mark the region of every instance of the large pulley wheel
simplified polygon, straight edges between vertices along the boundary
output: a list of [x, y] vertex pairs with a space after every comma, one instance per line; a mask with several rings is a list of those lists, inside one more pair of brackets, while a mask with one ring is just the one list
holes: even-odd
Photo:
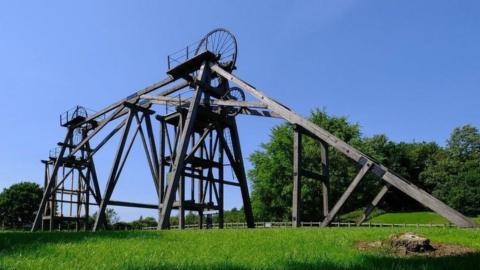
[[[222, 98], [224, 100], [242, 101], [242, 102], [246, 100], [245, 94], [243, 90], [237, 87], [231, 87], [227, 92]], [[228, 106], [227, 105], [226, 110], [227, 115], [231, 116], [235, 116], [239, 114], [243, 107], [239, 106]]]
[[237, 55], [237, 44], [235, 36], [231, 32], [227, 30], [222, 28], [218, 28], [213, 30], [206, 35], [200, 42], [195, 53], [196, 54], [206, 51], [213, 53], [217, 58], [217, 63], [223, 68], [229, 71], [233, 70], [235, 66]]

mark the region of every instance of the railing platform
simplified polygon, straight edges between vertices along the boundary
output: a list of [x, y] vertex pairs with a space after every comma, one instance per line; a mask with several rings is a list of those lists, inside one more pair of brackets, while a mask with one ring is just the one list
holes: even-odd
[[201, 65], [204, 61], [213, 61], [217, 58], [216, 57], [212, 52], [208, 51], [204, 51], [188, 59], [184, 62], [174, 67], [167, 71], [167, 75], [168, 74], [175, 78], [179, 78], [191, 73], [199, 69]]

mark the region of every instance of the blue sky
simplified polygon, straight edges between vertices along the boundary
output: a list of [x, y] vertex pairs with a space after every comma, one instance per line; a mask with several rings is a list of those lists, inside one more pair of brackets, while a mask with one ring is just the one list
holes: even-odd
[[[480, 2], [474, 1], [351, 1], [168, 1], [34, 1], [0, 1], [0, 121], [2, 125], [0, 137], [0, 189], [22, 180], [29, 180], [42, 183], [43, 168], [39, 160], [46, 158], [49, 149], [65, 135], [58, 123], [59, 114], [77, 104], [97, 110], [165, 77], [167, 55], [200, 38], [214, 27], [226, 27], [236, 34], [239, 46], [236, 74], [303, 115], [315, 107], [324, 108], [331, 114], [348, 116], [350, 121], [360, 123], [364, 136], [385, 133], [394, 141], [433, 141], [443, 144], [453, 128], [465, 124], [480, 126], [479, 94], [480, 76]], [[238, 120], [246, 157], [268, 139], [270, 127], [280, 122], [246, 117]], [[150, 179], [133, 182], [124, 181], [115, 196], [141, 202], [144, 197], [153, 198]], [[117, 208], [123, 220], [129, 220], [142, 215], [155, 215], [151, 211]], [[242, 206], [237, 190], [227, 192], [226, 207]], [[111, 161], [105, 157], [102, 169], [108, 171]], [[147, 172], [147, 166], [132, 164]]]

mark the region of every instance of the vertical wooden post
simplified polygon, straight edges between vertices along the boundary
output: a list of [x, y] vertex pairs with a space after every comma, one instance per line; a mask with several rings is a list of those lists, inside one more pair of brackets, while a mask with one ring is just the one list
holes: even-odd
[[293, 193], [292, 200], [293, 198], [292, 205], [292, 227], [300, 227], [301, 223], [301, 152], [302, 138], [299, 129], [295, 125], [294, 129], [293, 142]]
[[218, 179], [220, 180], [219, 187], [219, 199], [218, 203], [219, 211], [219, 228], [222, 229], [224, 228], [224, 163], [223, 165], [224, 159], [224, 149], [222, 140], [218, 140], [219, 145], [218, 149], [219, 153], [219, 158], [218, 162], [220, 167], [218, 169]]
[[80, 229], [81, 210], [82, 200], [82, 192], [83, 194], [82, 186], [82, 182], [81, 169], [78, 169], [79, 173], [78, 174], [77, 189], [78, 187], [77, 194], [77, 200], [76, 219], [76, 229], [74, 229], [78, 232]]
[[325, 141], [321, 140], [320, 142], [321, 158], [322, 170], [322, 174], [323, 178], [321, 182], [322, 187], [323, 211], [323, 215], [325, 218], [328, 214], [329, 210], [329, 158], [328, 145]]
[[[159, 190], [158, 195], [158, 221], [160, 221], [160, 217], [165, 187], [165, 155], [166, 133], [166, 129], [167, 127], [163, 118], [159, 118], [160, 124], [160, 133], [159, 166], [160, 166], [158, 176], [158, 186]], [[157, 229], [160, 229], [160, 223], [158, 223], [158, 225]]]
[[91, 177], [91, 173], [90, 169], [87, 169], [87, 175], [85, 181], [85, 186], [86, 190], [85, 197], [85, 208], [84, 227], [84, 231], [87, 231], [88, 229], [89, 212], [90, 202], [89, 204], [91, 186], [90, 185]]
[[[204, 201], [203, 187], [204, 183], [203, 174], [203, 170], [201, 170], [200, 173], [200, 177], [198, 183], [199, 183], [198, 192], [198, 199], [199, 203], [203, 205]], [[199, 229], [203, 229], [203, 207], [201, 207], [198, 212], [199, 218]], [[205, 147], [201, 147], [200, 150], [200, 157], [203, 159], [207, 154], [208, 150], [203, 148]], [[210, 133], [210, 135], [210, 145], [212, 138]]]
[[179, 225], [179, 229], [184, 229], [185, 227], [185, 210], [184, 206], [185, 196], [185, 178], [182, 171], [182, 175], [180, 178], [178, 190], [179, 196], [179, 200], [178, 215]]
[[[51, 196], [50, 207], [50, 214], [49, 227], [49, 231], [53, 231], [54, 230], [55, 222], [56, 203], [56, 193], [54, 192], [52, 192], [50, 196]], [[56, 177], [51, 178], [50, 181], [53, 181], [53, 186], [56, 186], [57, 184], [57, 175], [54, 176]]]
[[41, 224], [43, 218], [42, 215], [45, 209], [47, 202], [51, 195], [51, 191], [55, 185], [55, 181], [51, 181], [56, 177], [61, 164], [63, 161], [63, 157], [66, 150], [66, 146], [70, 139], [73, 133], [73, 130], [69, 128], [65, 138], [59, 154], [56, 160], [52, 173], [45, 189], [34, 221], [32, 227], [31, 231], [38, 229]]

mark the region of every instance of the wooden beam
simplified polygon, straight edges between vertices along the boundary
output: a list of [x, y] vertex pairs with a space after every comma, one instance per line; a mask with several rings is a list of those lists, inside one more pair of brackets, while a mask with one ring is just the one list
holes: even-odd
[[371, 163], [367, 162], [361, 169], [354, 179], [350, 184], [337, 202], [332, 209], [321, 223], [321, 227], [325, 227], [329, 225], [338, 212], [343, 206], [346, 201], [350, 196], [358, 185], [365, 175], [370, 169], [372, 165]]
[[323, 181], [324, 176], [323, 175], [312, 171], [306, 170], [300, 168], [300, 172], [301, 176], [303, 176], [310, 179]]
[[123, 127], [124, 129], [121, 139], [117, 148], [116, 153], [109, 177], [107, 182], [107, 186], [99, 208], [97, 217], [94, 224], [93, 231], [98, 230], [99, 226], [104, 223], [105, 217], [105, 211], [110, 198], [117, 180], [118, 173], [118, 169], [120, 165], [121, 159], [130, 128], [132, 121], [133, 117], [133, 113], [134, 112], [130, 111], [126, 125]]
[[[160, 216], [160, 229], [166, 229], [169, 225], [169, 221], [173, 203], [175, 199], [176, 191], [178, 187], [182, 171], [184, 166], [186, 153], [189, 143], [189, 139], [193, 131], [193, 129], [196, 118], [199, 105], [202, 95], [202, 88], [197, 87], [188, 111], [184, 126], [175, 151], [175, 160], [172, 167], [171, 174], [171, 179], [169, 182], [163, 203]], [[210, 75], [208, 63], [204, 63], [199, 74], [201, 81], [206, 81]]]
[[274, 112], [269, 111], [265, 110], [256, 110], [248, 108], [242, 108], [239, 112], [239, 114], [254, 116], [266, 117], [273, 118], [281, 118], [279, 119], [283, 118]]
[[293, 190], [292, 201], [292, 227], [301, 227], [301, 159], [302, 153], [301, 149], [302, 143], [302, 136], [298, 129], [294, 128], [293, 145]]
[[69, 128], [67, 133], [63, 142], [65, 146], [62, 146], [59, 154], [57, 160], [56, 158], [55, 164], [47, 184], [44, 191], [35, 219], [33, 223], [31, 231], [34, 231], [39, 228], [43, 213], [45, 209], [46, 204], [51, 195], [51, 191], [55, 184], [58, 171], [59, 167], [63, 160], [66, 149], [65, 145], [69, 143], [73, 134], [73, 129]]
[[[153, 91], [166, 85], [171, 83], [177, 79], [172, 78], [174, 77], [169, 76], [169, 77], [161, 81], [151, 85], [143, 89], [136, 92], [128, 97], [121, 100], [110, 105], [103, 109], [88, 117], [83, 121], [75, 126], [76, 127], [80, 126], [101, 116], [121, 106], [125, 102], [132, 102], [138, 99], [142, 95], [147, 94]], [[174, 88], [167, 91], [162, 92], [161, 95], [167, 95], [172, 93], [180, 89], [176, 88]], [[181, 85], [185, 87], [189, 85], [187, 81]]]
[[376, 162], [366, 155], [317, 125], [307, 120], [298, 114], [294, 112], [285, 106], [267, 96], [262, 92], [230, 73], [221, 68], [218, 64], [213, 63], [210, 68], [219, 75], [232, 82], [254, 96], [260, 101], [267, 105], [268, 109], [276, 113], [289, 122], [289, 123], [298, 125], [305, 129], [318, 138], [324, 141], [338, 151], [360, 164], [371, 163], [372, 167], [371, 169], [373, 173], [380, 177], [385, 181], [389, 183], [427, 207], [441, 215], [453, 223], [460, 227], [477, 227], [478, 225], [460, 213], [434, 197], [410, 183], [406, 180], [396, 175], [384, 166]]
[[443, 216], [453, 223], [460, 227], [478, 227], [478, 224], [477, 224], [468, 218], [464, 216], [455, 210], [413, 184], [390, 172], [387, 172], [383, 177], [384, 180], [390, 184], [427, 207]]
[[379, 192], [375, 197], [371, 203], [367, 206], [364, 212], [360, 218], [357, 222], [357, 225], [361, 225], [369, 216], [374, 209], [385, 195], [387, 192], [389, 188], [389, 185], [384, 185]]
[[[218, 106], [232, 107], [253, 108], [261, 108], [266, 109], [267, 107], [266, 105], [260, 102], [239, 101], [233, 100], [226, 100], [214, 99], [209, 101], [209, 105]], [[144, 95], [140, 97], [147, 100], [153, 103], [158, 104], [184, 105], [186, 106], [190, 104], [191, 100], [190, 98], [182, 100], [178, 98], [166, 96], [160, 96]], [[201, 102], [202, 105], [206, 103]]]
[[240, 142], [237, 128], [235, 120], [233, 120], [229, 128], [230, 134], [232, 139], [233, 149], [234, 153], [232, 153], [225, 138], [223, 134], [223, 129], [217, 129], [218, 136], [221, 141], [228, 159], [229, 159], [232, 168], [239, 182], [241, 191], [244, 209], [247, 225], [250, 228], [254, 228], [255, 226], [253, 215], [248, 188], [247, 180], [243, 163], [243, 159], [240, 146]]
[[143, 113], [141, 119], [138, 115], [135, 111], [135, 118], [138, 126], [137, 129], [139, 131], [143, 147], [147, 160], [152, 177], [152, 179], [158, 196], [159, 189], [157, 181], [158, 177], [158, 159], [155, 148], [151, 149], [155, 144], [152, 145], [153, 135], [151, 128], [151, 122], [150, 125], [150, 129], [148, 133], [147, 132], [149, 143], [150, 141], [150, 146], [147, 145], [147, 139], [143, 130], [142, 124], [146, 118], [150, 118], [150, 115], [146, 113]]
[[123, 107], [120, 107], [114, 112], [104, 121], [99, 125], [85, 138], [69, 153], [69, 156], [72, 156], [78, 151], [87, 143], [106, 125], [120, 112], [125, 107], [121, 106]]
[[322, 198], [323, 214], [325, 218], [328, 215], [329, 211], [329, 187], [330, 183], [329, 174], [329, 149], [328, 144], [323, 141], [320, 141], [321, 158], [322, 168], [322, 183], [321, 181], [322, 189]]

